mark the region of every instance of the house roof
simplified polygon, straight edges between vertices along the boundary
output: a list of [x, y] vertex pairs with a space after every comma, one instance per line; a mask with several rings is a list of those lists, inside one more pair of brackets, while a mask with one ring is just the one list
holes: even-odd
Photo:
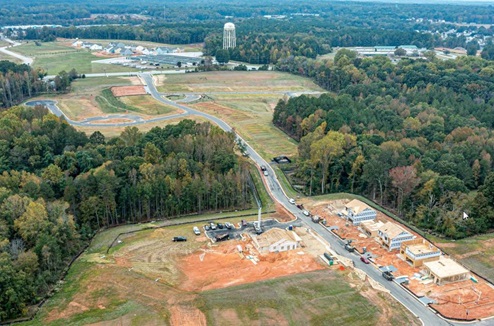
[[346, 204], [345, 207], [345, 208], [350, 209], [352, 210], [354, 214], [358, 214], [366, 209], [371, 209], [369, 206], [359, 200], [355, 199]]
[[384, 223], [380, 221], [377, 221], [372, 220], [368, 221], [365, 221], [361, 222], [361, 226], [366, 229], [370, 231], [376, 231], [381, 227], [385, 224]]
[[424, 265], [434, 274], [440, 278], [446, 278], [468, 273], [469, 271], [462, 266], [451, 259], [447, 258], [441, 257], [441, 259], [434, 261], [428, 262], [424, 262]]
[[409, 233], [407, 230], [400, 226], [396, 224], [391, 222], [388, 222], [379, 228], [379, 232], [380, 231], [387, 234], [388, 236], [388, 238], [392, 239], [396, 237], [400, 234], [404, 232]]
[[282, 240], [297, 241], [301, 241], [300, 237], [292, 231], [288, 231], [278, 228], [273, 228], [265, 232], [260, 235], [256, 236], [257, 244], [258, 242], [259, 247], [266, 247], [274, 244]]

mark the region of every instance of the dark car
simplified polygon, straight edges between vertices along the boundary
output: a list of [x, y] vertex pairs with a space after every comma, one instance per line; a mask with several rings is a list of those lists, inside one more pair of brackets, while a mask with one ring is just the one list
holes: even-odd
[[187, 238], [182, 236], [177, 236], [173, 238], [172, 241], [175, 242], [182, 242], [187, 241]]
[[224, 227], [225, 226], [221, 223], [218, 223], [217, 226], [219, 229], [223, 229]]
[[391, 273], [392, 272], [386, 271], [385, 270], [382, 274], [382, 275], [386, 280], [391, 281], [395, 278], [394, 277]]
[[204, 224], [204, 229], [205, 231], [209, 231], [210, 230], [210, 226], [206, 224], [205, 226]]
[[243, 220], [242, 219], [241, 224], [243, 227], [247, 226], [247, 221], [245, 220]]
[[361, 256], [360, 259], [363, 263], [368, 264], [370, 264], [370, 262], [365, 256]]
[[266, 167], [267, 166], [261, 165], [261, 167], [260, 167], [262, 171], [266, 171], [267, 170]]

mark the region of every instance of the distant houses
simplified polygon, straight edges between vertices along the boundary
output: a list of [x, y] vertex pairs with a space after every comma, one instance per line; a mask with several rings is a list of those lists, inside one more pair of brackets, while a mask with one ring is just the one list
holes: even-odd
[[180, 53], [184, 50], [180, 48], [167, 47], [163, 47], [149, 48], [141, 45], [137, 45], [128, 44], [121, 42], [113, 42], [104, 47], [100, 44], [96, 43], [87, 42], [80, 40], [76, 40], [70, 46], [83, 49], [87, 49], [91, 51], [101, 51], [106, 54], [111, 55], [119, 55], [129, 57], [135, 55], [158, 55]]

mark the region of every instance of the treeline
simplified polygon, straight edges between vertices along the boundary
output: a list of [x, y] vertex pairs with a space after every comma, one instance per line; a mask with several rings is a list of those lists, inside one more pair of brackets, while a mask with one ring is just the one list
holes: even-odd
[[[27, 0], [19, 1], [2, 1], [2, 10], [0, 14], [0, 18], [5, 25], [48, 24], [75, 25], [114, 23], [119, 21], [107, 18], [89, 19], [92, 14], [116, 14], [120, 15], [139, 14], [154, 20], [165, 20], [169, 22], [189, 22], [225, 19], [225, 16], [231, 16], [237, 19], [243, 19], [268, 15], [284, 15], [317, 14], [329, 21], [348, 26], [359, 26], [382, 24], [394, 24], [414, 18], [441, 20], [456, 23], [469, 23], [490, 24], [494, 23], [493, 7], [484, 5], [468, 4], [450, 6], [446, 6], [442, 4], [413, 4], [401, 3], [398, 7], [394, 3], [364, 2], [330, 2], [319, 0], [303, 3], [293, 0], [285, 0], [282, 7], [277, 1], [271, 0], [263, 1], [259, 0], [247, 1], [209, 2], [201, 0], [175, 1], [167, 2], [165, 12], [161, 1], [155, 0], [140, 2], [126, 0], [119, 2], [119, 6], [94, 0], [84, 1], [79, 0], [70, 2], [65, 0], [32, 2]], [[125, 23], [138, 23], [138, 20], [133, 21], [125, 19]]]
[[49, 27], [27, 29], [24, 34], [18, 37], [29, 40], [35, 40], [52, 39], [58, 37], [73, 39], [75, 38], [90, 39], [132, 40], [145, 41], [173, 44], [186, 44], [203, 42], [208, 33], [222, 29], [222, 25], [215, 22], [209, 23], [199, 23], [194, 26], [188, 24], [178, 23], [156, 24], [147, 23], [138, 26], [126, 25], [116, 25], [90, 26], [82, 28], [72, 27], [59, 27], [55, 28]]
[[47, 74], [40, 68], [33, 69], [29, 66], [24, 64], [17, 64], [4, 60], [0, 62], [0, 108], [7, 108], [21, 103], [27, 99], [34, 96], [47, 93], [60, 92], [66, 92], [70, 89], [71, 81], [79, 77], [77, 73], [73, 68], [69, 73], [62, 71], [56, 76], [52, 82], [43, 79]]
[[[300, 142], [294, 182], [303, 185], [306, 194], [346, 191], [361, 193], [397, 211], [408, 221], [422, 228], [457, 238], [488, 231], [494, 224], [491, 199], [481, 199], [486, 179], [492, 173], [494, 149], [494, 98], [494, 64], [478, 58], [466, 57], [448, 61], [437, 60], [429, 53], [430, 60], [402, 60], [396, 64], [384, 57], [361, 59], [347, 49], [336, 54], [334, 63], [329, 61], [316, 61], [305, 58], [291, 58], [278, 63], [279, 69], [313, 78], [319, 85], [332, 92], [318, 98], [303, 96], [279, 102], [275, 109], [273, 123]], [[463, 221], [462, 212], [470, 213], [471, 218]], [[481, 209], [484, 214], [476, 214]]]
[[15, 107], [0, 113], [0, 290], [0, 321], [25, 315], [29, 306], [37, 302], [46, 295], [58, 280], [62, 271], [70, 260], [98, 229], [118, 224], [139, 222], [157, 218], [168, 218], [192, 213], [249, 208], [252, 202], [247, 183], [247, 164], [235, 154], [235, 136], [207, 123], [198, 124], [187, 119], [174, 126], [156, 127], [144, 135], [135, 127], [127, 127], [119, 137], [108, 140], [99, 132], [95, 132], [89, 138], [43, 108]]

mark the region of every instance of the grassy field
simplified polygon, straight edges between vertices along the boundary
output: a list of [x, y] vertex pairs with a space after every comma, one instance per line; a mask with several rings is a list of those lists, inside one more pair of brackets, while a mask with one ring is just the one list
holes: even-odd
[[312, 90], [323, 91], [309, 79], [285, 73], [270, 71], [243, 72], [239, 71], [225, 71], [223, 72], [214, 72], [183, 74], [171, 75], [167, 76], [163, 84], [158, 86], [159, 92], [195, 92], [199, 93], [222, 92], [280, 92]]
[[[368, 300], [359, 293], [359, 289], [353, 288], [339, 275], [326, 271], [317, 271], [298, 275], [222, 289], [203, 292], [195, 302], [205, 314], [209, 325], [226, 325], [230, 324], [241, 325], [356, 325], [380, 325], [379, 316], [380, 312], [376, 305], [369, 304]], [[415, 323], [405, 311], [405, 308], [396, 305], [397, 314], [386, 321], [390, 325], [410, 325]], [[387, 300], [384, 296], [378, 299], [382, 301]], [[360, 289], [363, 293], [366, 289]]]
[[46, 70], [49, 75], [56, 74], [63, 70], [68, 71], [74, 68], [80, 73], [93, 73], [114, 72], [138, 71], [133, 68], [114, 65], [93, 63], [92, 61], [102, 59], [83, 49], [77, 49], [60, 42], [44, 42], [38, 47], [33, 41], [13, 48], [11, 50], [34, 58], [33, 67], [41, 67]]
[[119, 100], [125, 104], [133, 108], [133, 111], [149, 115], [163, 115], [178, 111], [175, 107], [169, 106], [162, 103], [153, 98], [151, 95], [138, 95], [136, 96], [130, 96], [120, 97]]
[[15, 57], [9, 55], [2, 52], [0, 52], [0, 60], [5, 60], [13, 62], [19, 64], [23, 61]]
[[128, 111], [150, 115], [164, 115], [178, 111], [174, 107], [166, 105], [156, 100], [150, 95], [140, 95], [119, 97], [115, 97], [110, 89], [107, 88], [102, 90], [100, 94], [96, 97], [96, 101], [101, 109], [103, 113], [127, 113]]

